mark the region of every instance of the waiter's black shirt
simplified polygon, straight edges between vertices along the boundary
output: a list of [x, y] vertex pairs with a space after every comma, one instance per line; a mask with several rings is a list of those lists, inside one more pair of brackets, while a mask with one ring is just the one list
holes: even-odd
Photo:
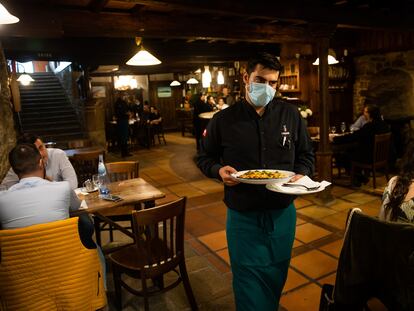
[[[215, 114], [213, 118], [209, 123], [203, 138], [200, 152], [198, 156], [198, 166], [206, 176], [220, 179], [218, 172], [221, 167], [227, 165], [234, 167], [237, 171], [256, 169], [276, 169], [293, 171], [298, 174], [311, 175], [313, 171], [314, 157], [312, 146], [306, 127], [298, 111], [297, 107], [281, 100], [274, 99], [266, 108], [263, 116], [258, 115], [252, 106], [244, 100]], [[229, 208], [240, 211], [253, 210], [278, 209], [285, 208], [294, 200], [294, 196], [277, 193], [267, 190], [264, 185], [240, 184], [233, 186], [225, 186], [225, 196], [224, 201]]]

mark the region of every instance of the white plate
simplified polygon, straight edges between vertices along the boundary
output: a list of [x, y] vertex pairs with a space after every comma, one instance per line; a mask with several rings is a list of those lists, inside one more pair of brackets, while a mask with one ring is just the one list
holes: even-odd
[[[246, 170], [240, 171], [236, 173], [231, 174], [232, 177], [238, 181], [248, 184], [260, 184], [279, 183], [277, 184], [288, 182], [295, 173], [290, 171], [271, 169], [252, 169], [250, 170]], [[284, 178], [274, 179], [251, 179], [239, 178], [239, 176], [243, 174], [248, 172], [249, 171], [262, 171], [279, 172], [287, 175], [288, 177]]]
[[280, 184], [272, 183], [266, 185], [266, 188], [271, 191], [276, 192], [287, 194], [296, 195], [303, 195], [315, 193], [322, 191], [326, 188], [323, 186], [315, 190], [309, 190], [309, 191], [302, 187], [285, 187]]
[[96, 185], [95, 188], [93, 190], [87, 191], [85, 187], [83, 187], [81, 188], [81, 192], [85, 192], [90, 193], [97, 191], [99, 189]]

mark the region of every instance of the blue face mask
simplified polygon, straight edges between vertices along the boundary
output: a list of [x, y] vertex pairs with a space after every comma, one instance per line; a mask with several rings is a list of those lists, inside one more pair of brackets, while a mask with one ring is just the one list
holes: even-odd
[[263, 107], [267, 105], [274, 97], [276, 92], [277, 91], [268, 85], [269, 84], [261, 83], [251, 82], [248, 89], [248, 94], [251, 101], [256, 107]]

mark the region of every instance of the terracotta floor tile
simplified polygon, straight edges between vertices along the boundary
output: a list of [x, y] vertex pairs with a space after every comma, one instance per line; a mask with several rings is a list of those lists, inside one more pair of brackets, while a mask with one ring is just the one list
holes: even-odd
[[336, 211], [342, 211], [350, 209], [357, 206], [358, 205], [357, 203], [345, 201], [341, 199], [337, 199], [335, 203], [328, 207]]
[[226, 215], [227, 213], [227, 208], [224, 202], [220, 201], [215, 203], [210, 204], [207, 206], [200, 208], [204, 213], [210, 216], [216, 216], [221, 215], [219, 216]]
[[321, 285], [326, 284], [330, 284], [334, 285], [335, 283], [336, 277], [336, 273], [336, 272], [329, 275], [318, 280], [318, 281]]
[[225, 225], [211, 218], [206, 217], [206, 218], [201, 221], [196, 222], [192, 223], [186, 223], [186, 230], [191, 234], [196, 237], [223, 230], [225, 229]]
[[315, 311], [319, 310], [319, 305], [321, 289], [322, 288], [312, 282], [311, 284], [305, 286], [289, 293], [281, 297], [280, 304], [289, 311]]
[[295, 198], [294, 204], [297, 209], [300, 209], [301, 208], [312, 204], [312, 202], [303, 198], [299, 197], [296, 200]]
[[185, 220], [186, 224], [197, 222], [204, 220], [207, 216], [201, 211], [197, 209], [198, 210], [194, 210], [194, 209], [192, 210], [186, 210]]
[[323, 217], [336, 213], [337, 212], [327, 207], [323, 207], [314, 205], [311, 206], [307, 207], [305, 207], [297, 211], [298, 215], [299, 214], [305, 215], [316, 219]]
[[295, 238], [301, 241], [301, 242], [308, 243], [312, 241], [317, 240], [330, 234], [331, 234], [331, 232], [320, 227], [309, 223], [308, 223], [296, 227], [296, 234]]
[[228, 250], [227, 248], [216, 252], [216, 254], [222, 258], [229, 266], [230, 264], [230, 260]]
[[187, 241], [190, 245], [199, 255], [203, 255], [209, 253], [209, 249], [204, 245], [196, 239], [191, 239]]
[[311, 278], [315, 279], [328, 273], [336, 271], [337, 267], [337, 260], [317, 250], [310, 251], [292, 258], [291, 262], [291, 266], [295, 268]]
[[302, 224], [306, 223], [306, 221], [302, 219], [297, 217], [296, 222], [296, 224], [297, 226]]
[[286, 292], [291, 290], [297, 287], [306, 283], [310, 282], [309, 280], [294, 270], [290, 268], [289, 268], [288, 272], [288, 276], [284, 287], [282, 292]]
[[377, 197], [367, 194], [359, 192], [355, 192], [350, 194], [349, 194], [342, 197], [342, 199], [345, 199], [355, 203], [362, 204], [367, 203], [376, 199], [377, 199]]
[[183, 196], [192, 197], [199, 196], [204, 194], [205, 193], [201, 191], [187, 183], [181, 183], [179, 184], [171, 185], [167, 187], [171, 192], [179, 196]]
[[[231, 271], [229, 264], [229, 259], [228, 261], [226, 260], [221, 256], [220, 256], [217, 251], [216, 255], [214, 254], [208, 254], [206, 257], [209, 262], [221, 273], [226, 273], [230, 271]], [[227, 249], [223, 249], [225, 250], [222, 250], [223, 254], [227, 253]], [[217, 256], [217, 254], [220, 257], [219, 259]], [[224, 260], [224, 261], [222, 260], [223, 258]], [[228, 259], [228, 254], [227, 257]]]
[[343, 239], [341, 239], [323, 246], [318, 248], [336, 257], [338, 259], [342, 248], [343, 243]]
[[293, 248], [295, 248], [299, 246], [303, 245], [305, 244], [295, 239], [293, 243]]
[[345, 229], [347, 216], [348, 212], [346, 211], [342, 212], [340, 212], [333, 215], [328, 216], [320, 219], [320, 221], [324, 223], [332, 226], [342, 230]]
[[206, 193], [209, 193], [223, 191], [223, 184], [211, 179], [206, 179], [208, 180], [203, 180], [192, 182], [190, 184], [195, 187]]
[[223, 231], [220, 231], [201, 236], [198, 237], [200, 241], [208, 247], [213, 251], [217, 251], [228, 247], [227, 246], [226, 234], [225, 230], [221, 230]]
[[355, 190], [335, 185], [335, 186], [332, 187], [332, 191], [331, 192], [334, 196], [339, 197], [349, 194], [354, 192]]
[[363, 204], [365, 206], [372, 207], [378, 209], [380, 208], [382, 202], [381, 198], [378, 198], [374, 199], [374, 200], [367, 203]]
[[367, 205], [361, 204], [361, 205], [357, 207], [360, 208], [364, 214], [374, 217], [377, 217], [379, 213], [380, 209], [380, 206], [376, 207], [372, 207]]
[[190, 208], [194, 207], [198, 207], [209, 204], [218, 202], [222, 202], [224, 196], [224, 192], [216, 192], [218, 193], [213, 193], [205, 194], [200, 196], [189, 198], [188, 197], [187, 203], [187, 207]]

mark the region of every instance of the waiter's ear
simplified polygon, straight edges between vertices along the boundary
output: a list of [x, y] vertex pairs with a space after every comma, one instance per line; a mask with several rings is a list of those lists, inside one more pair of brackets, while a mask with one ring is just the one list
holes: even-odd
[[247, 85], [249, 84], [249, 74], [247, 72], [246, 70], [243, 74], [243, 78], [242, 76], [244, 84]]

